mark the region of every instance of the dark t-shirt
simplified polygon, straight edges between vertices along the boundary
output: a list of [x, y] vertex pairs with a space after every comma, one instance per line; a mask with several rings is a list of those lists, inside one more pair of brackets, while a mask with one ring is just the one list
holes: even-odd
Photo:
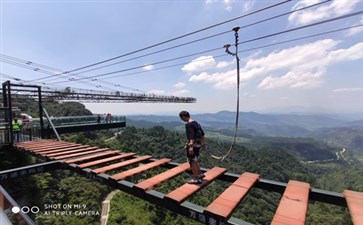
[[[200, 144], [201, 138], [202, 136], [206, 135], [205, 134], [199, 123], [197, 121], [194, 121], [186, 123], [186, 135], [188, 140], [192, 140], [191, 139], [195, 140], [196, 143]], [[200, 129], [201, 137], [196, 137], [198, 136], [197, 131], [198, 133], [198, 128]]]

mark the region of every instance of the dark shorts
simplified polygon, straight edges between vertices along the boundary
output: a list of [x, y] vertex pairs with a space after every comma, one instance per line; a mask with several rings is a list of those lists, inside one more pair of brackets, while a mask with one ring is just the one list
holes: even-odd
[[187, 157], [189, 162], [194, 161], [198, 161], [199, 159], [199, 157], [200, 147], [193, 147], [193, 154], [190, 154], [188, 150], [188, 147], [186, 147]]

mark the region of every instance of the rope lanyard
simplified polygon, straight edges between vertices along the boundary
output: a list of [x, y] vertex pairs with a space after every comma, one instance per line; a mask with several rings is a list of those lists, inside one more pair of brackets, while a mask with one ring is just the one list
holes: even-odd
[[239, 62], [240, 60], [238, 56], [238, 31], [241, 27], [236, 27], [232, 30], [235, 31], [235, 43], [236, 53], [231, 53], [228, 49], [231, 45], [227, 45], [223, 46], [226, 48], [226, 53], [231, 54], [229, 55], [235, 56], [237, 63], [237, 88], [236, 107], [236, 114], [235, 119], [234, 134], [233, 139], [230, 147], [226, 154], [222, 156], [216, 156], [211, 153], [207, 148], [205, 145], [203, 148], [209, 155], [215, 159], [222, 161], [231, 153], [234, 146], [236, 142], [238, 130], [239, 118], [239, 103], [240, 83], [240, 73]]

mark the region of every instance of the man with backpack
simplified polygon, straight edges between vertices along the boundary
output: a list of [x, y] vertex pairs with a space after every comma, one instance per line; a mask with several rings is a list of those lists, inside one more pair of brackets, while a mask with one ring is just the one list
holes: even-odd
[[194, 184], [200, 184], [202, 183], [202, 179], [205, 175], [200, 171], [199, 156], [199, 152], [201, 148], [205, 146], [205, 134], [199, 123], [191, 119], [189, 112], [185, 111], [181, 111], [179, 114], [180, 119], [186, 123], [185, 128], [186, 126], [186, 134], [188, 141], [188, 143], [185, 148], [187, 152], [187, 156], [194, 178], [187, 183]]

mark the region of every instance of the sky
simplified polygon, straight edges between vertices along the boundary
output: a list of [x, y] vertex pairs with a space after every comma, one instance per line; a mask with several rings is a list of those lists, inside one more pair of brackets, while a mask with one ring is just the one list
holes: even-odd
[[[363, 14], [264, 38], [259, 38], [279, 32], [300, 27], [363, 10], [363, 0], [332, 0], [313, 7], [261, 22], [266, 19], [321, 2], [321, 0], [299, 0], [291, 1], [251, 15], [246, 14], [282, 2], [275, 0], [233, 0], [133, 1], [65, 1], [59, 0], [51, 1], [1, 0], [0, 78], [2, 82], [9, 80], [26, 84], [35, 84], [44, 86], [69, 87], [99, 90], [147, 93], [193, 97], [197, 98], [197, 103], [188, 104], [172, 103], [85, 103], [93, 113], [132, 114], [176, 114], [181, 110], [187, 110], [192, 113], [217, 112], [223, 110], [236, 111], [237, 59], [225, 53], [224, 45], [231, 44], [230, 52], [235, 53], [235, 32], [231, 29], [238, 27], [240, 76], [240, 111], [247, 111], [288, 113], [292, 112], [311, 113], [363, 113], [363, 26], [303, 39], [298, 38], [363, 24]], [[89, 68], [65, 74], [61, 73], [119, 56], [217, 24], [244, 15], [248, 15], [241, 18], [194, 34]], [[104, 74], [121, 70], [125, 72]], [[98, 68], [110, 64], [114, 65]]]

